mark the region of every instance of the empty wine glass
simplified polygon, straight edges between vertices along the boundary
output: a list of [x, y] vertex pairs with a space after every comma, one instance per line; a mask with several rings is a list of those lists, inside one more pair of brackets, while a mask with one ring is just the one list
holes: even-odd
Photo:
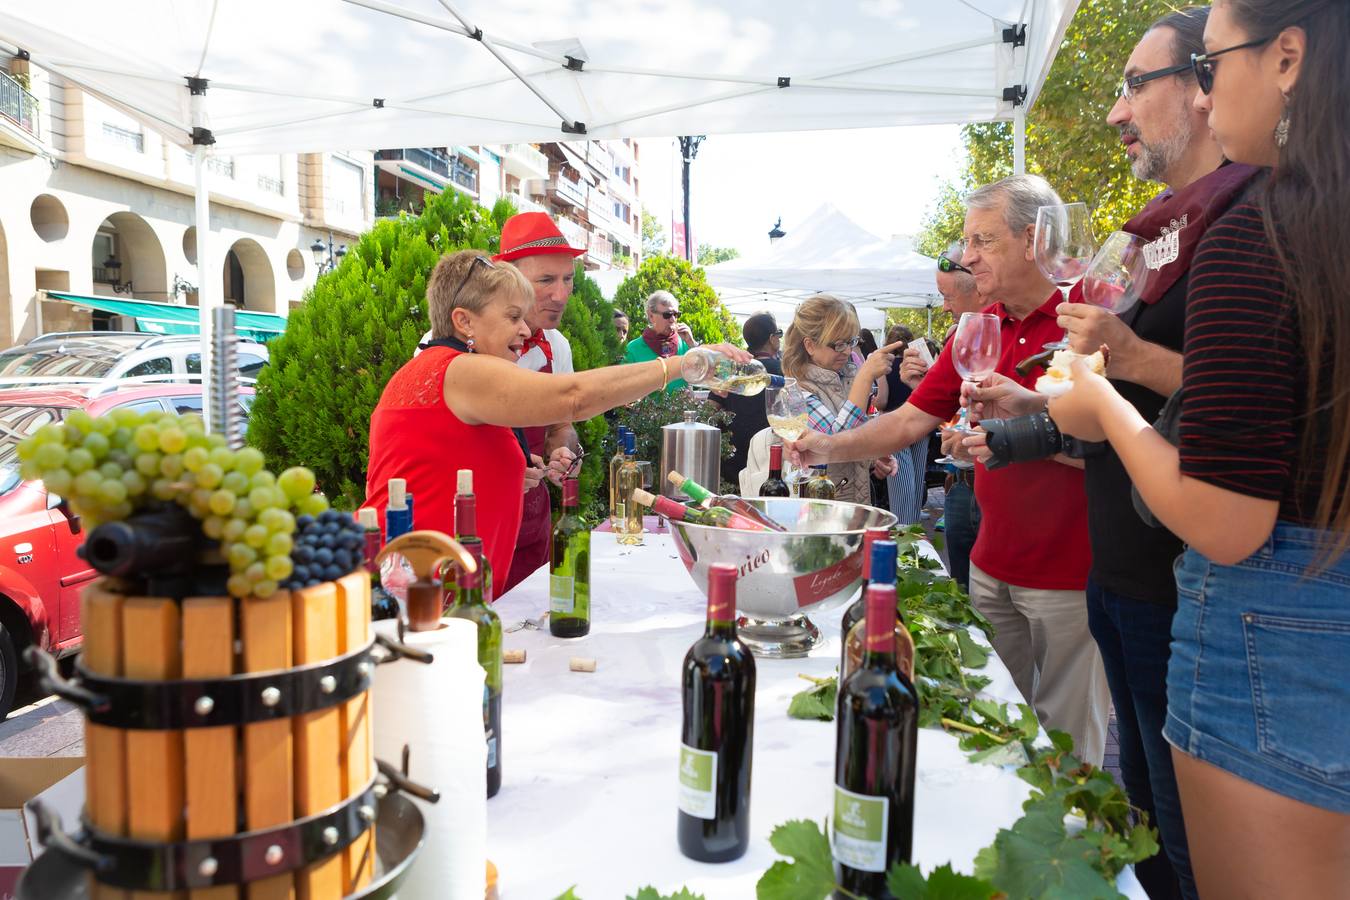
[[[998, 316], [985, 313], [962, 313], [951, 346], [951, 357], [953, 365], [964, 381], [977, 384], [994, 373], [1001, 355], [1001, 323]], [[965, 433], [972, 430], [968, 423], [968, 407], [963, 407], [954, 430]]]
[[[807, 407], [807, 393], [799, 388], [797, 380], [788, 377], [781, 388], [766, 388], [765, 395], [767, 420], [774, 433], [786, 443], [796, 442], [810, 428]], [[787, 465], [783, 474], [784, 480], [791, 486], [806, 480], [807, 474]]]
[[1136, 235], [1115, 230], [1103, 243], [1101, 248], [1091, 261], [1082, 281], [1082, 295], [1087, 303], [1103, 308], [1117, 316], [1124, 314], [1137, 302], [1150, 275], [1144, 252], [1146, 242]]
[[[1059, 287], [1067, 300], [1068, 290], [1082, 278], [1094, 254], [1094, 243], [1090, 218], [1086, 204], [1077, 202], [1065, 204], [1039, 207], [1035, 226], [1034, 245], [1035, 262], [1047, 278]], [[1060, 341], [1044, 344], [1045, 349], [1067, 349], [1069, 345], [1067, 333]]]

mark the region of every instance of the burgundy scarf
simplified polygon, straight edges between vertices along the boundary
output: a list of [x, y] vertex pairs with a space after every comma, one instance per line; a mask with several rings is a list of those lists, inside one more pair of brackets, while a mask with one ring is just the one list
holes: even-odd
[[1152, 304], [1159, 300], [1189, 268], [1195, 250], [1210, 224], [1225, 213], [1260, 169], [1249, 165], [1228, 163], [1177, 192], [1168, 189], [1157, 196], [1123, 226], [1123, 230], [1151, 242], [1145, 252], [1150, 271], [1146, 287], [1140, 299], [1143, 303]]
[[659, 335], [653, 328], [649, 327], [643, 331], [641, 336], [646, 345], [659, 357], [670, 357], [678, 354], [679, 339], [677, 333], [673, 331], [667, 335]]

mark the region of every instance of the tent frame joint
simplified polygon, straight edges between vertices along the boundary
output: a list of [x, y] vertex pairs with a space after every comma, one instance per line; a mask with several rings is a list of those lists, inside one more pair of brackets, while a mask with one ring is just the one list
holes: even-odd
[[374, 98], [372, 102], [373, 108], [380, 109], [385, 108], [385, 98]]
[[192, 129], [191, 134], [192, 144], [195, 146], [208, 146], [215, 144], [215, 140], [212, 130], [198, 126]]
[[1002, 42], [1010, 44], [1015, 48], [1025, 46], [1027, 27], [1024, 23], [1002, 29]]
[[777, 87], [781, 89], [790, 87], [791, 79], [789, 76], [777, 76]]
[[191, 96], [204, 96], [207, 91], [209, 80], [205, 78], [193, 76], [186, 76], [186, 82]]
[[480, 26], [472, 31], [467, 32], [467, 36], [471, 39], [482, 42], [484, 38], [484, 32]]
[[15, 58], [24, 61], [29, 61], [31, 58], [30, 52], [25, 49], [16, 47]]
[[584, 70], [585, 61], [569, 55], [564, 57], [565, 61], [564, 68], [573, 71], [579, 72]]
[[583, 135], [587, 134], [586, 124], [579, 121], [563, 121], [561, 125], [562, 133]]
[[1028, 92], [1025, 85], [1018, 84], [1004, 89], [1002, 95], [1002, 101], [1011, 103], [1015, 106], [1020, 106], [1024, 104], [1026, 100]]

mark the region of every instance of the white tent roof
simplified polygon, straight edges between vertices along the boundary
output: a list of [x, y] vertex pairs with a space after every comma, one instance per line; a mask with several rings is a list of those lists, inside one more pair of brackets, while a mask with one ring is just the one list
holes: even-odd
[[[573, 0], [137, 0], [9, 0], [0, 10], [0, 50], [29, 52], [33, 61], [120, 106], [185, 147], [193, 142], [193, 126], [209, 129], [217, 154], [484, 143], [823, 129], [980, 121], [1011, 118], [1014, 106], [1004, 98], [1025, 90], [1028, 106], [1035, 100], [1078, 0], [860, 0], [843, 4], [808, 0], [696, 0], [583, 2]], [[207, 79], [205, 98], [190, 98], [188, 76]]]
[[747, 308], [785, 308], [814, 293], [828, 292], [862, 307], [922, 307], [940, 302], [934, 283], [935, 261], [913, 251], [903, 241], [885, 240], [862, 228], [831, 204], [825, 204], [760, 256], [732, 260], [707, 268], [707, 277], [729, 308], [738, 313]]

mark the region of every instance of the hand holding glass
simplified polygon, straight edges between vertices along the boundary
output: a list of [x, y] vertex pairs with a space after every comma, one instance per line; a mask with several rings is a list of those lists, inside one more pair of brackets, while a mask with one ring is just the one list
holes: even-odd
[[[976, 384], [992, 375], [995, 371], [1001, 355], [1001, 323], [997, 315], [963, 312], [952, 340], [951, 356], [954, 367], [964, 380]], [[967, 433], [972, 430], [968, 423], [968, 407], [962, 407], [960, 419], [954, 427], [956, 431]]]
[[1145, 241], [1138, 236], [1117, 230], [1109, 236], [1091, 262], [1083, 278], [1083, 298], [1089, 304], [1103, 308], [1117, 316], [1124, 314], [1137, 302], [1150, 275], [1144, 254]]
[[[1089, 212], [1085, 203], [1076, 202], [1067, 204], [1039, 207], [1033, 240], [1035, 261], [1046, 278], [1061, 288], [1066, 300], [1069, 289], [1083, 277], [1094, 254], [1094, 243]], [[1069, 345], [1067, 333], [1060, 341], [1043, 345], [1046, 349], [1067, 349]]]

